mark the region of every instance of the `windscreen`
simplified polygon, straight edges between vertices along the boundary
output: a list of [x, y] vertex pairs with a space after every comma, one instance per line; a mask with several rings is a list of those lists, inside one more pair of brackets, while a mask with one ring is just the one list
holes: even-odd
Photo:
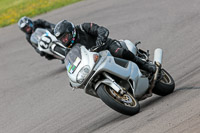
[[75, 46], [73, 46], [71, 50], [67, 53], [67, 55], [65, 59], [66, 68], [68, 72], [72, 74], [76, 69], [81, 62], [82, 59], [81, 54], [81, 50], [80, 46], [82, 45], [78, 44], [75, 44]]
[[30, 39], [32, 44], [35, 44], [37, 47], [38, 42], [40, 38], [43, 34], [46, 34], [46, 30], [45, 29], [37, 28], [35, 32], [32, 34]]

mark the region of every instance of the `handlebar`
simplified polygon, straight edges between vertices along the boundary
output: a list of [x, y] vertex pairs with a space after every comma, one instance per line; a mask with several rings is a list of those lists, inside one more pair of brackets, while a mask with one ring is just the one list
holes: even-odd
[[99, 46], [94, 46], [91, 48], [90, 49], [91, 52], [97, 52], [99, 49], [100, 48], [106, 44], [104, 42], [103, 45]]
[[94, 47], [90, 48], [90, 51], [93, 52], [97, 51], [98, 48], [99, 50], [99, 46], [92, 46]]

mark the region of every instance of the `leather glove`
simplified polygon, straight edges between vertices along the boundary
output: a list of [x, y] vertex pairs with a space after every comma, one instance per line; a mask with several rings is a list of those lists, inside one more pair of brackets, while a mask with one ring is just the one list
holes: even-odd
[[48, 60], [57, 59], [53, 56], [48, 54], [45, 54], [45, 58]]
[[65, 56], [67, 56], [67, 55], [71, 49], [70, 48], [66, 48], [65, 51]]
[[102, 37], [97, 37], [96, 42], [96, 46], [100, 47], [101, 46], [102, 46], [104, 42]]
[[44, 56], [45, 54], [45, 53], [41, 51], [37, 48], [35, 48], [35, 51], [39, 54], [41, 55], [39, 56]]
[[40, 56], [45, 56], [45, 53], [41, 51], [40, 52]]
[[56, 25], [52, 24], [50, 26], [51, 31], [49, 32], [53, 33], [54, 31], [55, 26]]

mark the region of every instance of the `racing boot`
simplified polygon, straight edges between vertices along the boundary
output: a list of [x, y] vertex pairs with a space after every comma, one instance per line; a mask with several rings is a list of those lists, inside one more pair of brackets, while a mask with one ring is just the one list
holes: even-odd
[[135, 57], [136, 61], [135, 59], [135, 63], [139, 66], [139, 68], [153, 74], [156, 72], [156, 65], [153, 64], [145, 61], [139, 58], [140, 57]]
[[[150, 73], [154, 74], [156, 71], [156, 65], [153, 64], [142, 60], [142, 59], [136, 56], [131, 52], [129, 50], [123, 49], [122, 54], [122, 58], [124, 58], [124, 59], [132, 61], [136, 63], [140, 69], [142, 69]], [[119, 49], [118, 51], [120, 51]]]

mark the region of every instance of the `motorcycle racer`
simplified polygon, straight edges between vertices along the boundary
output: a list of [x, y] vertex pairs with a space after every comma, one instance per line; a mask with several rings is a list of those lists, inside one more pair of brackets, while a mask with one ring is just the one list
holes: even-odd
[[65, 45], [69, 48], [73, 47], [76, 43], [80, 43], [80, 44], [85, 46], [88, 49], [92, 48], [94, 45], [99, 46], [101, 46], [99, 51], [104, 50], [109, 50], [110, 52], [113, 56], [121, 58], [135, 62], [139, 67], [140, 68], [147, 71], [151, 73], [155, 73], [156, 69], [155, 65], [144, 61], [140, 59], [140, 58], [136, 56], [130, 51], [122, 47], [119, 41], [112, 39], [108, 38], [109, 33], [108, 29], [102, 26], [100, 26], [94, 23], [84, 23], [76, 26], [72, 23], [66, 20], [63, 20], [56, 24], [56, 25], [54, 29], [54, 35]]
[[25, 16], [23, 17], [21, 17], [18, 22], [18, 26], [22, 32], [23, 31], [26, 35], [26, 38], [27, 40], [36, 51], [38, 53], [42, 56], [46, 56], [44, 57], [47, 58], [49, 60], [55, 59], [54, 58], [53, 56], [40, 51], [38, 49], [35, 45], [33, 45], [30, 39], [32, 34], [37, 28], [42, 28], [46, 29], [50, 32], [53, 33], [53, 32], [55, 25], [55, 24], [50, 23], [45, 20], [39, 19], [38, 19], [34, 21], [33, 21], [29, 18]]

